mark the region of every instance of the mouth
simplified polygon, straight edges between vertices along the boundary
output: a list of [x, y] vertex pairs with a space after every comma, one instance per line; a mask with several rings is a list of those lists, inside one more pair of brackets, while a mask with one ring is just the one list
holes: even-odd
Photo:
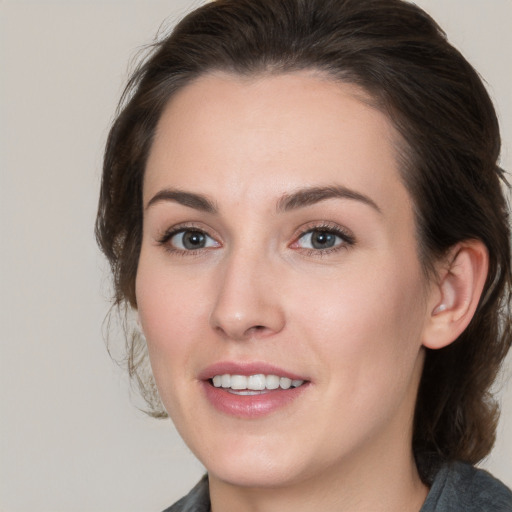
[[266, 393], [276, 390], [287, 390], [291, 388], [298, 388], [304, 384], [306, 380], [298, 379], [293, 379], [286, 377], [273, 374], [266, 375], [260, 374], [249, 375], [229, 374], [225, 373], [216, 375], [208, 381], [216, 388], [220, 388], [224, 389], [230, 393], [243, 396], [252, 396]]
[[207, 368], [199, 375], [199, 379], [203, 384], [203, 391], [208, 401], [218, 412], [239, 418], [252, 419], [263, 417], [283, 409], [287, 409], [301, 397], [312, 384], [309, 379], [269, 364], [260, 362], [249, 363], [229, 362], [220, 362]]

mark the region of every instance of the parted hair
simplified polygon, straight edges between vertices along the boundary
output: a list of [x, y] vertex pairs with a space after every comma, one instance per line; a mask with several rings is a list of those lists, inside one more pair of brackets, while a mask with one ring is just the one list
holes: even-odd
[[[419, 253], [427, 277], [434, 279], [434, 264], [457, 243], [466, 240], [482, 240], [489, 253], [489, 272], [477, 311], [467, 329], [450, 346], [437, 350], [426, 349], [426, 357], [415, 410], [413, 448], [420, 474], [427, 483], [436, 464], [455, 459], [476, 463], [489, 453], [493, 445], [499, 411], [491, 390], [512, 341], [511, 295], [512, 291], [510, 230], [504, 171], [499, 167], [500, 137], [495, 110], [479, 75], [452, 45], [432, 18], [414, 4], [399, 0], [219, 0], [206, 4], [187, 15], [170, 34], [156, 42], [131, 77], [123, 95], [106, 146], [96, 229], [97, 242], [112, 266], [115, 306], [136, 308], [135, 283], [142, 236], [142, 188], [145, 165], [159, 118], [172, 94], [207, 72], [222, 71], [247, 76], [292, 72], [305, 69], [318, 70], [336, 81], [358, 85], [371, 99], [373, 106], [388, 115], [401, 138], [397, 153], [401, 177], [413, 200]], [[127, 334], [127, 361], [129, 370], [155, 416], [165, 416], [148, 369], [145, 342], [136, 332]]]

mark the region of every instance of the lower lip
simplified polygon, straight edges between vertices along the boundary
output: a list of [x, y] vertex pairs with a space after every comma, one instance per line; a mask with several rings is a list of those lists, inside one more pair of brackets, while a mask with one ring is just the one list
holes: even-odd
[[267, 392], [254, 395], [239, 395], [232, 393], [222, 388], [216, 388], [208, 381], [203, 381], [203, 387], [207, 398], [214, 407], [221, 412], [233, 416], [243, 418], [258, 418], [270, 414], [287, 406], [301, 395], [309, 385], [306, 383], [296, 388], [270, 390]]

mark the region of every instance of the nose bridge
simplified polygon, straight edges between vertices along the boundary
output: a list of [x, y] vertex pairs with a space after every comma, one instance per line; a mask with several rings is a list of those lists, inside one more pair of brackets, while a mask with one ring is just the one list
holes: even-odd
[[267, 336], [280, 331], [284, 326], [284, 314], [279, 300], [276, 264], [267, 256], [265, 251], [249, 243], [250, 247], [242, 246], [231, 249], [218, 269], [217, 291], [211, 313], [210, 322], [213, 328], [229, 338], [239, 340], [255, 337]]

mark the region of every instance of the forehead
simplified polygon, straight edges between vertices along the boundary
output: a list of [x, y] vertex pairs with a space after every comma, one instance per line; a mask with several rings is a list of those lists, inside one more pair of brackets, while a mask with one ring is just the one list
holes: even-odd
[[303, 186], [340, 184], [379, 197], [391, 193], [390, 197], [379, 198], [385, 203], [395, 200], [392, 196], [398, 191], [407, 198], [400, 179], [395, 141], [398, 135], [388, 117], [371, 105], [371, 99], [355, 86], [335, 81], [315, 72], [303, 72], [245, 77], [221, 73], [205, 75], [176, 93], [168, 103], [159, 122], [147, 164], [144, 188], [145, 202], [161, 188], [170, 186], [191, 189], [201, 188], [201, 192], [221, 197], [229, 191], [231, 197], [243, 198], [248, 192], [265, 200]]

